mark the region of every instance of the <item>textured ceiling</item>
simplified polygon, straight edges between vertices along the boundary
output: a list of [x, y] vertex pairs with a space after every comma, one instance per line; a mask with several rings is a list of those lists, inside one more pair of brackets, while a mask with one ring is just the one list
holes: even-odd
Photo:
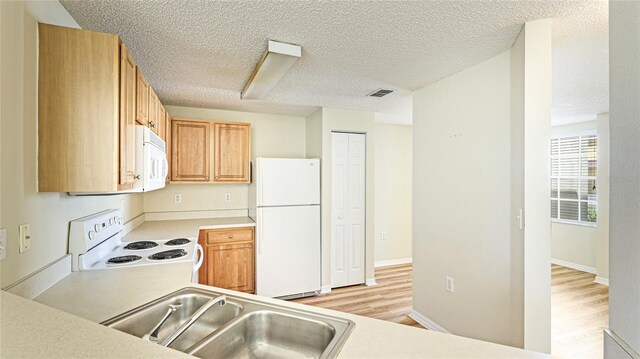
[[608, 1], [598, 1], [569, 16], [553, 19], [553, 60], [552, 64], [553, 80], [552, 124], [558, 125], [594, 119], [598, 113], [609, 112], [609, 63], [608, 40]]
[[[61, 0], [63, 5], [83, 28], [120, 34], [163, 102], [172, 105], [203, 107], [305, 116], [321, 106], [377, 111], [380, 122], [411, 123], [411, 92], [437, 80], [492, 57], [511, 47], [524, 22], [540, 18], [563, 17], [583, 13], [593, 7], [592, 2], [574, 1], [382, 1], [378, 2], [348, 1], [331, 2], [269, 1], [246, 1], [238, 2], [178, 0], [150, 1], [83, 1]], [[303, 49], [302, 58], [264, 100], [240, 100], [240, 92], [266, 47], [268, 39], [299, 44]], [[391, 88], [399, 91], [384, 98], [368, 98], [364, 96], [379, 88]], [[567, 56], [554, 57], [554, 64], [566, 62]]]

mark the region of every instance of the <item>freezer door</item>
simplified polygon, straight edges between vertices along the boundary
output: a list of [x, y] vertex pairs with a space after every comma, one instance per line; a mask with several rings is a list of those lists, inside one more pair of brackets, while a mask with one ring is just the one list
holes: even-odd
[[320, 204], [320, 159], [297, 159], [275, 158], [257, 158], [257, 194], [257, 207], [270, 206], [305, 205], [316, 204]]
[[256, 261], [256, 294], [271, 297], [277, 297], [310, 292], [320, 290], [321, 282], [320, 245], [320, 205], [306, 206], [257, 208], [257, 229], [256, 238], [257, 242]]

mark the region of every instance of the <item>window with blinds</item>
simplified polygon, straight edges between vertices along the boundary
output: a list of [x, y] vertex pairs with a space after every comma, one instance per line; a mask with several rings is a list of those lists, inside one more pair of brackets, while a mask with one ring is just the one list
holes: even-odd
[[553, 138], [551, 142], [551, 216], [554, 221], [590, 225], [595, 225], [597, 218], [597, 197], [596, 182], [597, 160], [597, 136], [593, 134]]

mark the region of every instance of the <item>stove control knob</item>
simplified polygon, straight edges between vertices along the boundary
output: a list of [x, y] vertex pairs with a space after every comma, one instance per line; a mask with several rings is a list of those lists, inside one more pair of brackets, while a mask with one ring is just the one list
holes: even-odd
[[121, 217], [117, 217], [117, 219], [116, 219], [118, 224], [122, 225], [123, 223], [123, 218]]
[[110, 218], [109, 221], [109, 225], [113, 225], [116, 224], [116, 217], [112, 217], [114, 218]]
[[101, 224], [97, 224], [94, 226], [94, 230], [96, 233], [100, 232], [100, 231], [102, 227], [102, 225]]
[[88, 235], [90, 241], [95, 240], [96, 236], [96, 232], [94, 231], [90, 231], [89, 230]]

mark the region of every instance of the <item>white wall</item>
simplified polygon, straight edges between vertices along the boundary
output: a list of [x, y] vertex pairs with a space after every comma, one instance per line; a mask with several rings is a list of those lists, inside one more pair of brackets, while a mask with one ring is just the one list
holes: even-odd
[[[454, 334], [520, 347], [523, 345], [523, 319], [521, 307], [523, 291], [511, 284], [512, 261], [522, 265], [522, 253], [511, 253], [511, 139], [510, 53], [506, 52], [426, 87], [414, 93], [413, 150], [413, 237], [414, 309]], [[452, 276], [455, 281], [455, 294], [445, 291], [445, 276]]]
[[[412, 126], [375, 123], [375, 130], [375, 205], [375, 262], [408, 259], [412, 259], [412, 136]], [[386, 232], [387, 240], [382, 240], [382, 231]]]
[[610, 147], [609, 112], [597, 115], [598, 151], [597, 153], [598, 159], [597, 186], [598, 194], [597, 241], [596, 248], [596, 280], [602, 283], [608, 283], [609, 275], [609, 238], [610, 206]]
[[[551, 35], [552, 19], [543, 19], [529, 22], [525, 24], [518, 41], [524, 40], [524, 207], [524, 348], [549, 353], [551, 342], [551, 310], [550, 235], [551, 237], [549, 196], [550, 190], [550, 145], [549, 141], [550, 135], [552, 90], [551, 85], [552, 77], [551, 73], [552, 53]], [[512, 71], [521, 71], [512, 67]]]
[[566, 262], [577, 265], [575, 268], [585, 267], [583, 270], [595, 273], [597, 257], [598, 231], [596, 227], [578, 225], [552, 222], [551, 227], [551, 257], [554, 261], [559, 263]]
[[[70, 197], [63, 193], [37, 193], [37, 22], [35, 16], [41, 21], [65, 26], [78, 27], [76, 23], [57, 1], [41, 2], [2, 2], [0, 3], [1, 21], [1, 66], [0, 131], [1, 137], [0, 208], [0, 227], [8, 229], [7, 258], [0, 263], [1, 278], [0, 287], [4, 288], [55, 261], [67, 253], [68, 233], [68, 224], [71, 220], [103, 210], [113, 208], [123, 208], [126, 222], [142, 213], [143, 205], [142, 195], [125, 195], [106, 197]], [[19, 255], [18, 225], [30, 222], [32, 234], [32, 249]]]
[[610, 41], [609, 55], [610, 59], [610, 174], [610, 211], [609, 274], [610, 316], [609, 327], [636, 352], [640, 354], [640, 185], [640, 102], [638, 96], [640, 92], [640, 1], [610, 1], [609, 7]]
[[[179, 118], [243, 122], [252, 123], [252, 159], [259, 157], [281, 157], [306, 158], [306, 126], [304, 117], [298, 117], [233, 111], [197, 108], [166, 106], [173, 119]], [[144, 212], [151, 212], [192, 211], [238, 209], [244, 209], [248, 208], [249, 187], [244, 184], [170, 184], [161, 190], [145, 193], [144, 198]], [[182, 194], [182, 203], [174, 204], [174, 193]], [[224, 198], [225, 193], [231, 193], [231, 202], [225, 202]]]
[[[414, 310], [455, 334], [521, 347], [548, 352], [550, 344], [550, 268], [549, 179], [549, 137], [551, 98], [551, 53], [550, 20], [526, 23], [513, 49], [426, 87], [414, 93], [413, 157], [413, 214]], [[455, 279], [455, 295], [445, 290], [445, 275]], [[520, 207], [524, 209], [526, 221], [524, 232], [519, 227], [518, 215]]]

